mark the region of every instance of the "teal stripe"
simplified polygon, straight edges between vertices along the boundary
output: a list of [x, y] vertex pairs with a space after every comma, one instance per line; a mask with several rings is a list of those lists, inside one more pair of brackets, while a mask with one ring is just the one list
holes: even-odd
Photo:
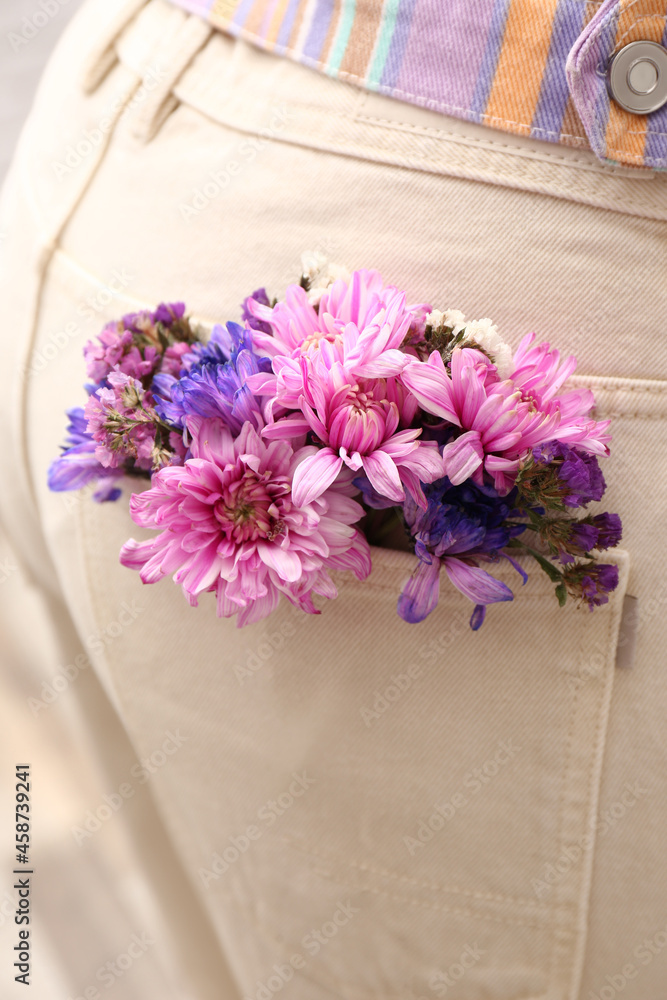
[[389, 52], [400, 2], [400, 0], [386, 0], [385, 7], [379, 33], [379, 37], [373, 61], [366, 79], [366, 85], [369, 89], [377, 90], [382, 77], [384, 66]]
[[354, 20], [356, 5], [356, 0], [344, 0], [344, 5], [330, 57], [328, 58], [326, 69], [327, 73], [334, 75], [338, 72], [346, 49]]

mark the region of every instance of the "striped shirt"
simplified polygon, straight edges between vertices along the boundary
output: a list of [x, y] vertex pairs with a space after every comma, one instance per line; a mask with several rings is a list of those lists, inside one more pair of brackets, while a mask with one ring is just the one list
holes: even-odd
[[667, 0], [174, 0], [178, 5], [207, 19], [214, 27], [343, 80], [398, 99], [508, 132], [592, 150], [603, 161], [632, 166], [667, 170], [667, 105], [649, 115], [630, 114], [609, 97], [605, 73], [612, 56], [631, 41], [648, 40], [667, 46]]

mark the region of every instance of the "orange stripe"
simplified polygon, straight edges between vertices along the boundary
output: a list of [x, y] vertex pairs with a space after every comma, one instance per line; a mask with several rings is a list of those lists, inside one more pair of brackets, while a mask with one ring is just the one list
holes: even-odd
[[[632, 114], [622, 109], [612, 99], [606, 134], [607, 155], [611, 159], [635, 164], [641, 166], [643, 162], [648, 124], [647, 116]], [[642, 40], [661, 42], [665, 26], [666, 3], [656, 5], [656, 0], [622, 0], [622, 7], [617, 27], [615, 52], [633, 41]]]
[[226, 27], [230, 22], [238, 5], [239, 0], [215, 0], [209, 15], [212, 23], [219, 28]]
[[323, 64], [327, 63], [331, 47], [335, 36], [341, 10], [342, 0], [334, 0], [334, 6], [326, 37], [321, 51], [320, 60]]
[[308, 0], [301, 0], [298, 8], [296, 14], [290, 35], [288, 46], [289, 49], [294, 49], [296, 45]]
[[377, 29], [377, 22], [369, 9], [364, 3], [357, 3], [356, 13], [347, 46], [340, 67], [341, 73], [348, 74], [361, 79], [365, 77], [371, 55], [373, 51]]
[[552, 26], [558, 0], [512, 0], [509, 12], [502, 46], [491, 91], [485, 112], [488, 125], [497, 124], [505, 129], [528, 136], [538, 100], [549, 49]]
[[252, 7], [247, 17], [243, 26], [243, 30], [255, 35], [259, 36], [261, 27], [265, 14], [265, 4], [262, 2], [255, 2]]
[[289, 0], [279, 0], [270, 23], [266, 37], [266, 41], [272, 45], [276, 43], [281, 25], [288, 6]]
[[569, 96], [561, 127], [561, 141], [566, 145], [577, 147], [589, 147], [589, 144], [584, 127], [574, 104], [573, 98]]

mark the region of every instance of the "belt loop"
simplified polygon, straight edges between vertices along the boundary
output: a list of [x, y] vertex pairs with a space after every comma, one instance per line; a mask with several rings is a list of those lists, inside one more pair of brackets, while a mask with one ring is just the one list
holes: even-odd
[[149, 0], [126, 0], [106, 23], [104, 29], [99, 38], [91, 47], [83, 64], [81, 72], [81, 86], [85, 94], [90, 94], [97, 88], [117, 60], [115, 45], [116, 40], [123, 31], [129, 22]]
[[[174, 85], [194, 57], [206, 43], [214, 31], [203, 19], [195, 15], [190, 15], [179, 32], [170, 38], [163, 48], [153, 51], [153, 66], [144, 75], [141, 86], [146, 88], [149, 94], [139, 102], [132, 121], [131, 132], [138, 141], [149, 142], [179, 102], [173, 92]], [[155, 81], [156, 85], [149, 88], [149, 80]]]

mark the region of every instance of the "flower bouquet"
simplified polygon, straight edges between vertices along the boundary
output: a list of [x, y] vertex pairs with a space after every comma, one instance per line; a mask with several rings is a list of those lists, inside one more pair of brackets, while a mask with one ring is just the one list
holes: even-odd
[[507, 559], [525, 583], [528, 561], [549, 575], [560, 605], [570, 596], [591, 609], [605, 602], [619, 580], [616, 566], [599, 561], [597, 554], [621, 540], [619, 515], [585, 512], [588, 503], [601, 500], [606, 485], [597, 458], [609, 454], [609, 421], [594, 420], [592, 391], [564, 388], [577, 363], [528, 334], [513, 353], [489, 319], [466, 322], [461, 312], [408, 303], [405, 291], [384, 283], [378, 271], [361, 269], [349, 274], [312, 257], [298, 284], [289, 285], [282, 300], [271, 300], [263, 287], [244, 300], [241, 321], [214, 326], [209, 337], [187, 317], [182, 302], [111, 321], [84, 350], [89, 381], [86, 407], [69, 410], [68, 443], [48, 471], [51, 490], [71, 490], [94, 482], [96, 501], [118, 500], [124, 476], [150, 478], [150, 487], [129, 499], [133, 522], [156, 532], [148, 541], [127, 540], [119, 559], [148, 585], [171, 574], [193, 606], [206, 591], [215, 593], [218, 616], [236, 616], [239, 626], [259, 621], [275, 610], [281, 595], [307, 613], [321, 613], [314, 599], [338, 596], [330, 571], [352, 571], [362, 580], [371, 572], [371, 543], [397, 527], [416, 556], [414, 571], [398, 596], [398, 614], [407, 622], [420, 622], [436, 608], [442, 576], [473, 602], [471, 628], [480, 628], [489, 604], [513, 600], [512, 590], [488, 570]]

